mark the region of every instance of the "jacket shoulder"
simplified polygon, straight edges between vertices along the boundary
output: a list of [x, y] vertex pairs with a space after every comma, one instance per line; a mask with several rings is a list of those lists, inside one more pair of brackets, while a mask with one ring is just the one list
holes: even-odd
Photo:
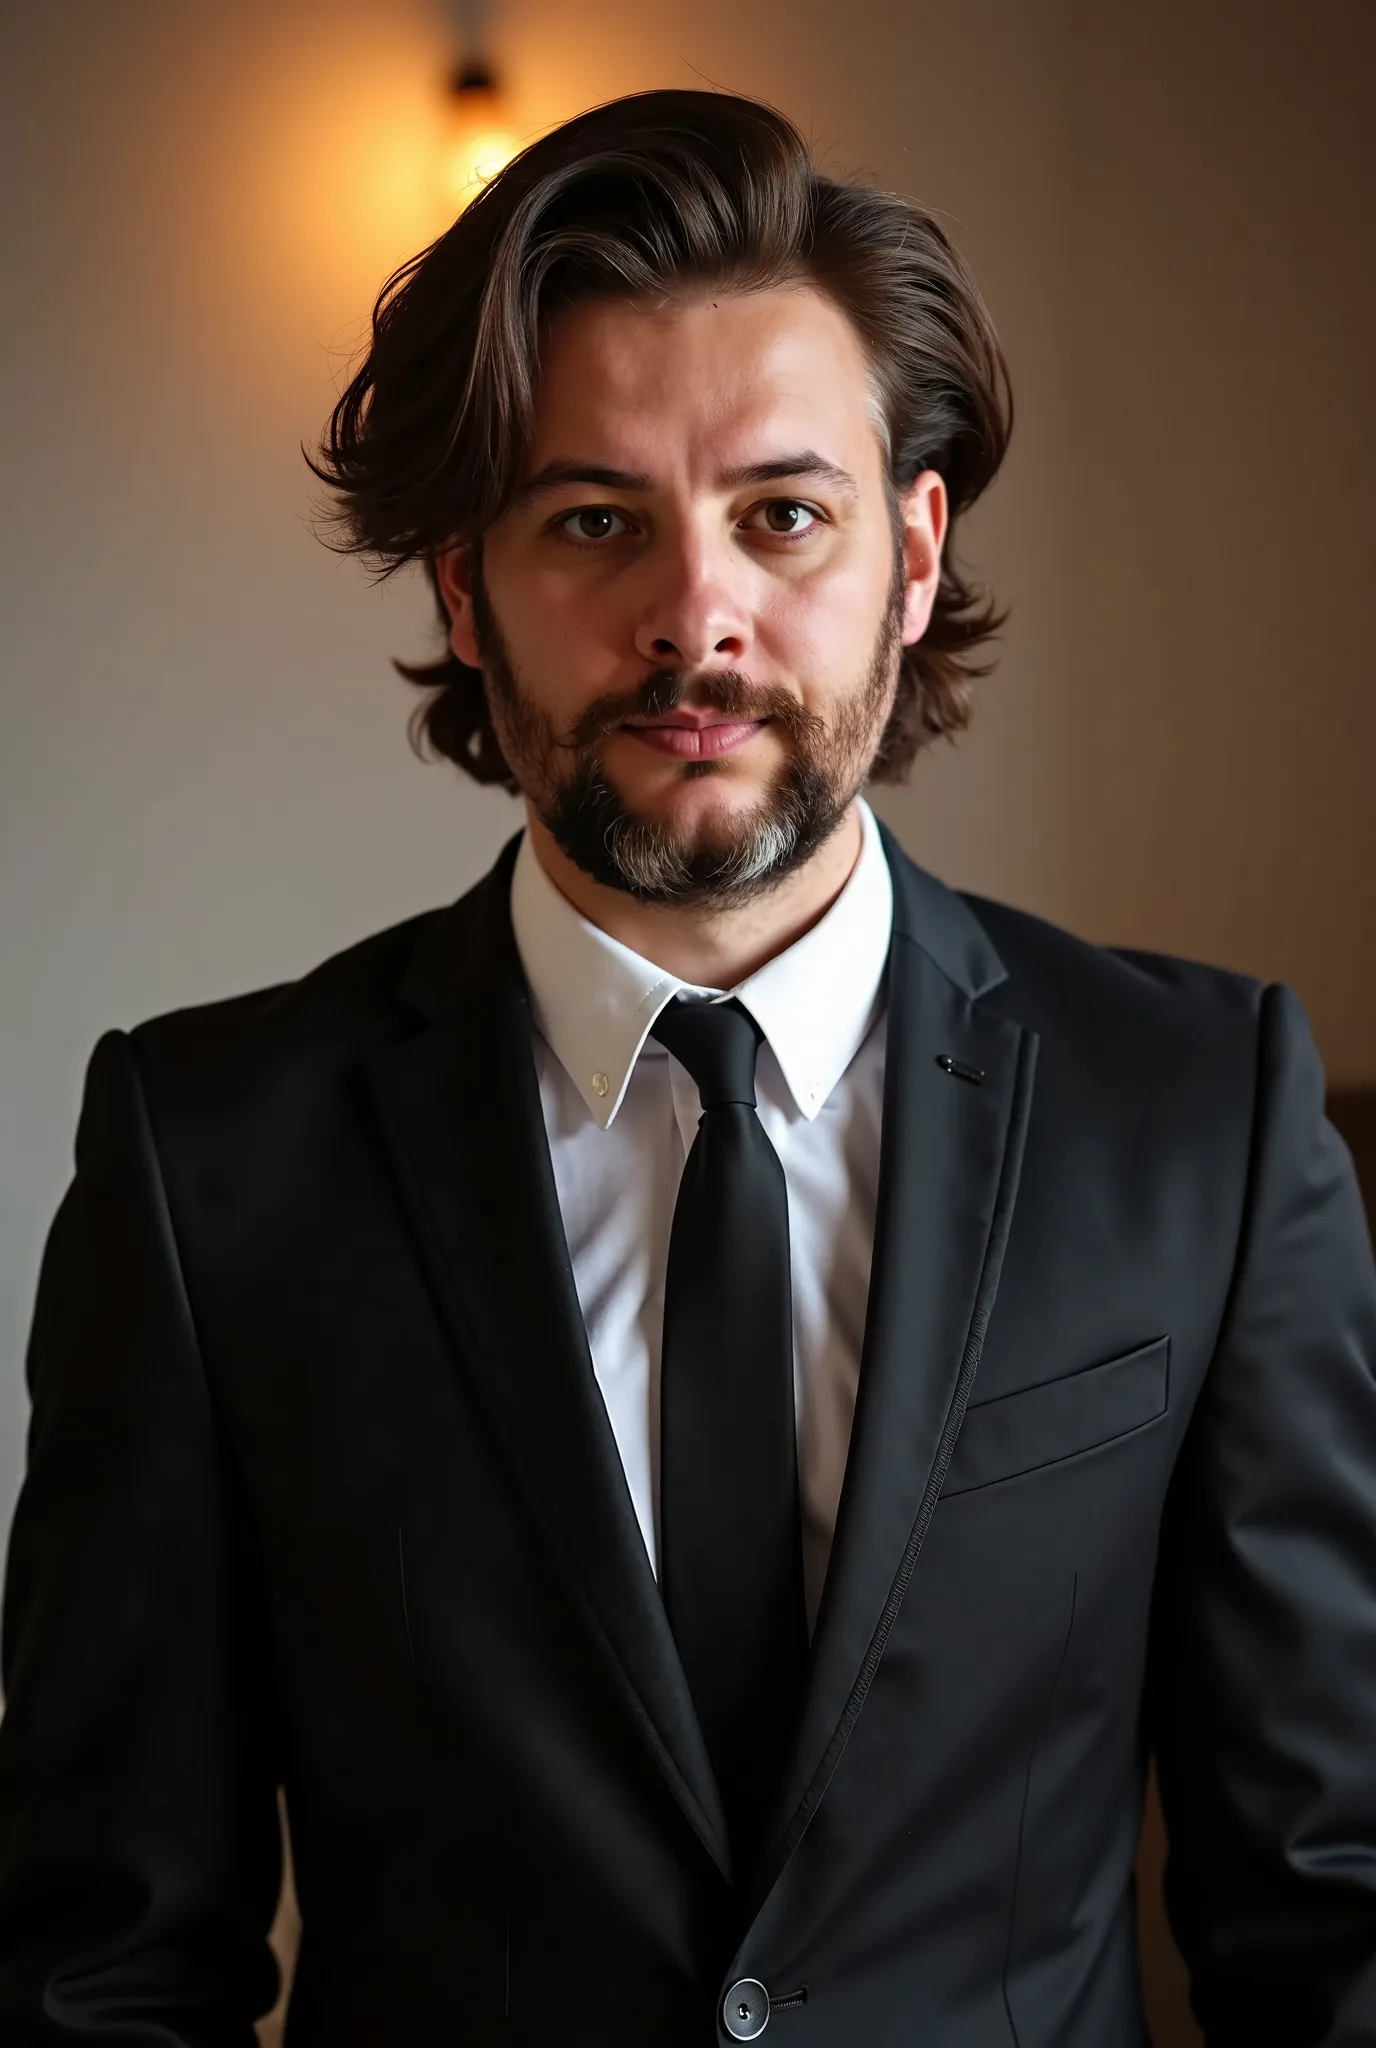
[[1182, 955], [1092, 941], [1033, 913], [972, 894], [965, 900], [1003, 962], [1006, 978], [984, 998], [993, 1009], [1038, 1033], [1039, 1090], [1050, 1100], [1094, 1100], [1115, 1129], [1125, 1119], [1147, 1130], [1187, 1129], [1234, 1136], [1245, 1147], [1263, 1078], [1267, 983], [1257, 977]]
[[1175, 1015], [1202, 1023], [1211, 1015], [1223, 1023], [1254, 1030], [1266, 984], [1261, 978], [1184, 955], [1093, 941], [1030, 911], [962, 890], [961, 897], [984, 928], [1006, 967], [1009, 1003], [1045, 1008], [1051, 1016], [1069, 1009], [1099, 1018], [1104, 1012], [1131, 1011], [1163, 1020]]
[[294, 980], [159, 1014], [135, 1024], [129, 1033], [135, 1061], [150, 1097], [165, 1102], [221, 1102], [248, 1089], [270, 1088], [276, 1076], [297, 1086], [311, 1077], [322, 1082], [402, 1031], [408, 1014], [398, 990], [407, 966], [445, 911], [435, 908], [369, 935], [330, 956]]
[[1104, 1139], [1146, 1162], [1177, 1147], [1204, 1148], [1244, 1172], [1263, 1078], [1264, 981], [1205, 961], [1142, 948], [1097, 943], [1025, 910], [971, 894], [965, 901], [999, 954], [1007, 977], [983, 999], [994, 1011], [1037, 1033], [1037, 1092], [1042, 1126], [1066, 1131], [1068, 1117], [1087, 1118]]

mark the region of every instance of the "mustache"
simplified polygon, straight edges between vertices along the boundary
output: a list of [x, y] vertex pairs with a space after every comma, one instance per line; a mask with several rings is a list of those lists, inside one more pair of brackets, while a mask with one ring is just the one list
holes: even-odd
[[629, 719], [654, 720], [678, 708], [691, 693], [695, 704], [742, 721], [772, 721], [784, 728], [795, 744], [818, 740], [826, 729], [823, 718], [800, 705], [795, 697], [783, 687], [754, 684], [743, 672], [732, 670], [711, 671], [696, 677], [682, 670], [660, 669], [632, 690], [606, 693], [590, 702], [566, 733], [561, 744], [575, 752], [599, 745]]

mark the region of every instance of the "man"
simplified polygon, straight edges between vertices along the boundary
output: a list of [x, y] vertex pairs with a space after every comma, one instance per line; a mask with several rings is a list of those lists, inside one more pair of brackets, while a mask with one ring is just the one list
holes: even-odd
[[33, 1335], [31, 1460], [10, 1549], [0, 1763], [0, 2040], [243, 2043], [274, 1993], [265, 1936], [280, 1883], [275, 1788], [286, 1787], [304, 1929], [287, 2035], [294, 2048], [440, 2040], [668, 2048], [771, 2036], [784, 2048], [1135, 2048], [1143, 2042], [1131, 1877], [1148, 1753], [1156, 1755], [1173, 1847], [1169, 1900], [1210, 2048], [1376, 2044], [1376, 1278], [1347, 1153], [1323, 1117], [1323, 1073], [1292, 993], [1176, 959], [1095, 948], [1020, 911], [958, 895], [908, 861], [858, 796], [964, 718], [995, 615], [954, 566], [949, 531], [998, 468], [1010, 422], [1001, 357], [973, 283], [929, 214], [821, 176], [779, 115], [734, 96], [670, 92], [611, 103], [536, 143], [382, 297], [368, 361], [336, 410], [322, 459], [353, 547], [430, 567], [449, 636], [424, 712], [436, 748], [524, 795], [526, 831], [466, 897], [356, 946], [291, 985], [108, 1034], [93, 1054], [70, 1189], [46, 1250]]

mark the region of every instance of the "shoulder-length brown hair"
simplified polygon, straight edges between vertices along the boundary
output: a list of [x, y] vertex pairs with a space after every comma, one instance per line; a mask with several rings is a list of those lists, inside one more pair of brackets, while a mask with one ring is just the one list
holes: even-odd
[[[953, 525], [997, 473], [1011, 431], [1012, 404], [1006, 368], [988, 312], [968, 270], [931, 213], [895, 194], [820, 174], [799, 131], [773, 107], [730, 93], [670, 90], [622, 97], [572, 119], [518, 154], [438, 240], [392, 275], [374, 306], [370, 352], [334, 409], [312, 468], [332, 488], [343, 546], [372, 558], [384, 575], [415, 559], [426, 563], [438, 602], [435, 551], [455, 541], [474, 541], [506, 508], [518, 482], [530, 434], [542, 317], [554, 306], [581, 298], [814, 283], [850, 317], [869, 354], [887, 441], [889, 485], [900, 492], [926, 467], [943, 476]], [[960, 573], [948, 534], [937, 596], [924, 638], [903, 651], [898, 696], [871, 772], [875, 780], [900, 780], [923, 743], [967, 725], [973, 679], [993, 667], [980, 657], [1007, 617]], [[516, 786], [489, 722], [481, 674], [449, 654], [431, 664], [395, 666], [429, 693], [417, 719], [425, 740], [480, 781]]]

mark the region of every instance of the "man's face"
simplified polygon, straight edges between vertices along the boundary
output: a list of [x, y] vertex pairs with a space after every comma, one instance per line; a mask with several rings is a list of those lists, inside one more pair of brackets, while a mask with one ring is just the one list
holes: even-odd
[[826, 296], [803, 286], [653, 305], [617, 299], [563, 307], [547, 325], [531, 441], [517, 498], [483, 536], [480, 576], [469, 549], [439, 559], [459, 658], [483, 668], [495, 730], [525, 795], [565, 852], [595, 879], [656, 902], [721, 902], [753, 892], [800, 864], [835, 828], [865, 776], [892, 706], [901, 643], [921, 637], [935, 592], [946, 507], [940, 479], [927, 471], [900, 506], [887, 490], [866, 359], [850, 324]]

